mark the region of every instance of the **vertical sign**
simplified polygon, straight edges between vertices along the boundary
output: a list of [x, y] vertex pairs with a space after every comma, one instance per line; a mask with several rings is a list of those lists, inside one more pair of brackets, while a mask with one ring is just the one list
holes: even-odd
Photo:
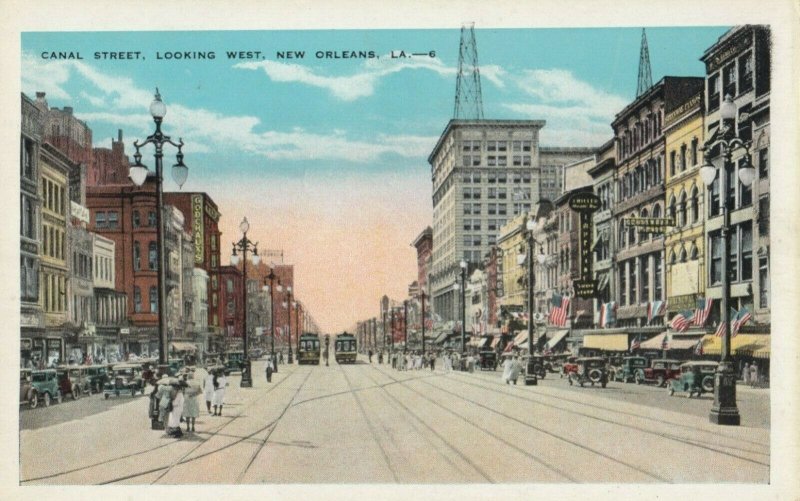
[[192, 195], [192, 202], [193, 232], [195, 248], [194, 259], [195, 263], [203, 263], [204, 259], [204, 237], [203, 214], [203, 195]]
[[579, 213], [579, 254], [580, 258], [579, 267], [579, 279], [574, 281], [573, 285], [576, 296], [583, 298], [596, 297], [597, 281], [592, 279], [593, 274], [592, 237], [592, 214], [600, 207], [600, 199], [592, 193], [576, 193], [569, 199], [569, 205], [571, 209]]

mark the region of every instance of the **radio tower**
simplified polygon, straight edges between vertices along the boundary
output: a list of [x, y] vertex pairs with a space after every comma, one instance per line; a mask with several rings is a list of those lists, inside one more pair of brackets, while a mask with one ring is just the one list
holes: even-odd
[[462, 25], [461, 31], [457, 80], [454, 111], [453, 118], [458, 119], [483, 119], [482, 96], [476, 44], [474, 32], [474, 23]]
[[636, 96], [637, 98], [647, 91], [653, 85], [652, 80], [652, 75], [650, 63], [649, 52], [645, 30], [643, 27], [642, 32], [638, 78], [637, 91]]

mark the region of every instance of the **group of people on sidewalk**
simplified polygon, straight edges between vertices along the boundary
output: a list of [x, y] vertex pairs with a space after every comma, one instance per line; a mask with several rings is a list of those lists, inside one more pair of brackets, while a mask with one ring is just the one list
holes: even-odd
[[742, 368], [741, 373], [741, 377], [743, 384], [748, 385], [752, 387], [756, 387], [760, 385], [761, 379], [758, 365], [755, 361], [751, 364], [745, 362]]
[[403, 371], [410, 370], [421, 370], [424, 368], [429, 368], [433, 370], [435, 363], [435, 356], [433, 353], [425, 354], [420, 351], [402, 352], [396, 351], [390, 355], [392, 367], [397, 370]]
[[223, 410], [227, 380], [221, 368], [211, 367], [207, 369], [196, 369], [184, 368], [174, 377], [164, 375], [153, 384], [154, 388], [151, 394], [150, 413], [151, 418], [159, 424], [153, 428], [165, 430], [168, 436], [175, 438], [181, 438], [184, 434], [180, 423], [186, 423], [186, 433], [195, 433], [196, 420], [200, 414], [200, 394], [205, 398], [208, 414], [214, 416], [221, 416]]

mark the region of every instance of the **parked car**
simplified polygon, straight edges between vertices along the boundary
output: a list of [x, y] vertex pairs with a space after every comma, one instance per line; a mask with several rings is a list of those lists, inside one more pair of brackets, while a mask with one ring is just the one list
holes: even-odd
[[497, 364], [497, 355], [495, 351], [489, 350], [484, 350], [479, 352], [479, 365], [481, 370], [496, 370]]
[[715, 375], [718, 366], [718, 362], [704, 361], [693, 361], [680, 364], [680, 376], [672, 379], [667, 382], [667, 390], [670, 397], [676, 392], [687, 392], [687, 398], [691, 398], [695, 393], [698, 397], [703, 393], [710, 393], [714, 391], [715, 379]]
[[650, 367], [638, 369], [635, 373], [634, 378], [637, 384], [650, 383], [655, 382], [660, 387], [664, 387], [667, 380], [679, 377], [680, 373], [680, 361], [672, 359], [652, 359]]
[[[30, 396], [34, 399], [27, 401], [31, 407], [36, 407], [39, 403], [43, 401], [45, 406], [49, 407], [53, 399], [60, 404], [62, 401], [62, 395], [58, 386], [58, 377], [55, 369], [46, 369], [42, 370], [34, 370], [30, 371], [30, 381], [32, 388], [35, 393], [35, 398], [31, 392]], [[33, 405], [35, 401], [36, 405]]]
[[543, 355], [535, 354], [532, 356], [524, 356], [522, 360], [523, 367], [525, 368], [526, 373], [527, 373], [530, 362], [532, 362], [533, 374], [535, 374], [538, 379], [544, 379], [546, 375], [546, 372], [544, 359]]
[[77, 366], [61, 366], [56, 369], [58, 376], [58, 383], [62, 396], [71, 395], [72, 399], [75, 400], [84, 394], [91, 394], [91, 387], [88, 375], [85, 368]]
[[558, 355], [544, 355], [544, 367], [546, 371], [550, 373], [554, 373], [561, 372], [565, 357]]
[[241, 372], [243, 365], [243, 352], [238, 351], [225, 352], [225, 359], [223, 372], [227, 377], [232, 372]]
[[608, 380], [607, 368], [605, 359], [598, 357], [585, 357], [576, 359], [577, 371], [569, 373], [569, 385], [576, 383], [582, 387], [587, 383], [591, 383], [592, 386], [599, 384], [604, 388], [606, 387]]
[[33, 387], [30, 369], [21, 369], [20, 374], [20, 405], [27, 405], [31, 408], [36, 408], [39, 403], [39, 396], [37, 390]]
[[143, 371], [141, 364], [135, 363], [124, 363], [113, 366], [109, 380], [105, 383], [103, 391], [104, 398], [108, 399], [112, 394], [118, 396], [122, 393], [130, 392], [132, 397], [138, 392], [144, 394], [145, 386], [142, 376]]
[[106, 365], [92, 365], [85, 368], [89, 382], [89, 386], [92, 393], [100, 393], [103, 389], [105, 384], [108, 380], [108, 371]]
[[629, 383], [634, 381], [636, 372], [649, 366], [647, 358], [642, 356], [631, 356], [629, 357], [623, 357], [621, 364], [614, 372], [614, 380]]
[[167, 361], [168, 367], [168, 372], [170, 376], [176, 376], [181, 369], [185, 366], [184, 359], [170, 359]]

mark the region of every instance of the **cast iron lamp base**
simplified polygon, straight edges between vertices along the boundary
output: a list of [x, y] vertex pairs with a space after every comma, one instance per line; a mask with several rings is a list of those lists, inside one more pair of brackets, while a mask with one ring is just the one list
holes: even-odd
[[242, 370], [242, 378], [240, 383], [240, 387], [246, 388], [250, 388], [253, 386], [251, 368], [251, 361], [248, 357], [244, 362]]
[[535, 363], [529, 362], [527, 366], [525, 377], [525, 385], [538, 385], [538, 381], [535, 372]]
[[725, 425], [736, 426], [740, 425], [740, 415], [736, 403], [736, 375], [730, 362], [721, 362], [715, 374], [714, 402], [709, 415], [710, 422], [721, 425]]

